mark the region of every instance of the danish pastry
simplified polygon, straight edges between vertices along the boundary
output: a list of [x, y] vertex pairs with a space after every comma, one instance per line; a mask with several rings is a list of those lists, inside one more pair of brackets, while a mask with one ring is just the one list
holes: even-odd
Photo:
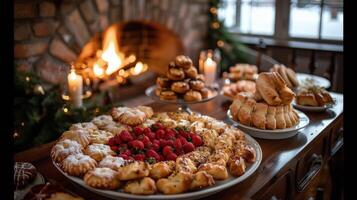
[[117, 178], [120, 180], [124, 181], [136, 179], [145, 177], [149, 175], [150, 171], [150, 167], [148, 163], [147, 162], [139, 161], [134, 161], [130, 163], [128, 163], [127, 164], [121, 167], [117, 170]]
[[84, 182], [88, 185], [95, 188], [105, 189], [114, 190], [119, 188], [120, 186], [120, 181], [116, 179], [116, 174], [117, 172], [109, 168], [104, 168], [106, 167], [102, 168], [96, 168], [86, 173], [84, 177]]
[[175, 92], [171, 91], [162, 91], [160, 94], [160, 99], [165, 100], [176, 100], [177, 98], [177, 94], [176, 96]]
[[95, 168], [97, 164], [97, 162], [92, 158], [90, 156], [80, 153], [78, 154], [70, 155], [62, 161], [62, 169], [70, 175], [75, 176], [82, 176], [89, 171]]
[[168, 178], [163, 178], [159, 179], [156, 183], [157, 189], [161, 192], [165, 194], [175, 194], [182, 193], [190, 189], [190, 183], [192, 182], [193, 176], [192, 174], [185, 172], [179, 172], [169, 176]]
[[88, 132], [89, 134], [89, 132], [82, 129], [76, 129], [78, 130], [73, 130], [65, 131], [61, 136], [59, 140], [61, 141], [62, 140], [69, 139], [71, 140], [76, 141], [80, 144], [85, 148], [91, 141]]
[[98, 128], [94, 123], [90, 122], [85, 122], [83, 123], [77, 123], [72, 125], [69, 129], [70, 130], [78, 130], [82, 129], [84, 130], [91, 131], [98, 130]]
[[136, 108], [120, 107], [116, 107], [118, 108], [114, 108], [111, 113], [114, 120], [115, 120], [123, 124], [126, 124], [131, 126], [135, 126], [143, 123], [146, 119], [146, 114], [140, 110]]
[[190, 84], [190, 88], [194, 90], [200, 91], [205, 87], [205, 83], [203, 81], [199, 80], [192, 80], [188, 83]]
[[136, 108], [145, 113], [145, 114], [147, 118], [151, 118], [154, 113], [153, 109], [151, 107], [147, 106], [140, 106], [136, 107]]
[[171, 89], [172, 91], [177, 93], [182, 94], [186, 93], [190, 88], [190, 87], [186, 82], [180, 81], [179, 82], [175, 82], [171, 85]]
[[185, 73], [182, 68], [172, 67], [171, 69], [170, 67], [167, 73], [167, 76], [170, 80], [177, 81], [183, 80], [185, 77]]
[[93, 143], [103, 144], [107, 144], [109, 139], [110, 138], [114, 136], [112, 135], [115, 135], [110, 132], [103, 130], [96, 130], [89, 134], [90, 139], [92, 142]]
[[105, 156], [110, 155], [115, 155], [115, 152], [112, 151], [108, 145], [100, 144], [90, 144], [92, 145], [88, 145], [84, 152], [85, 154], [90, 156], [90, 157], [94, 159], [98, 162], [102, 160]]
[[190, 190], [197, 190], [206, 187], [208, 187], [215, 184], [215, 182], [212, 176], [206, 172], [204, 171], [199, 171], [193, 175], [193, 179], [190, 185]]
[[124, 191], [128, 193], [134, 194], [145, 195], [154, 194], [157, 190], [155, 182], [152, 178], [148, 177], [144, 177], [143, 179], [130, 181], [124, 186]]
[[51, 156], [54, 161], [57, 162], [61, 163], [67, 156], [74, 154], [82, 153], [83, 146], [77, 142], [72, 140], [66, 139], [61, 141], [60, 141], [53, 146], [51, 150]]
[[197, 101], [198, 101], [202, 100], [202, 96], [200, 92], [192, 90], [188, 91], [184, 96], [184, 100], [188, 102]]
[[108, 115], [102, 115], [95, 117], [91, 122], [94, 124], [100, 129], [110, 124], [113, 124], [114, 122], [112, 116]]
[[105, 167], [110, 168], [116, 171], [126, 163], [126, 162], [123, 158], [110, 155], [108, 155], [105, 157], [100, 161], [98, 166], [101, 167]]
[[167, 161], [163, 162], [160, 162], [153, 164], [150, 170], [150, 177], [157, 179], [164, 178], [168, 176], [174, 171], [175, 167], [175, 162], [173, 161]]

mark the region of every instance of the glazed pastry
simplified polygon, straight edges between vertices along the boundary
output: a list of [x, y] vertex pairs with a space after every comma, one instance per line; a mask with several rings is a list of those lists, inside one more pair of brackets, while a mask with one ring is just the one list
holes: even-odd
[[149, 175], [150, 171], [150, 165], [146, 162], [138, 161], [134, 161], [130, 163], [128, 163], [127, 164], [121, 167], [117, 170], [117, 178], [120, 180], [124, 181], [136, 179], [145, 177]]
[[256, 84], [257, 90], [264, 100], [270, 105], [277, 106], [275, 105], [280, 105], [282, 101], [277, 90], [276, 91], [274, 80], [275, 78], [273, 74], [271, 73], [260, 73], [258, 79], [256, 80]]
[[196, 172], [197, 170], [197, 168], [194, 162], [190, 158], [183, 156], [179, 156], [176, 160], [176, 171], [180, 172], [184, 172], [192, 174]]
[[89, 156], [81, 153], [73, 155], [70, 155], [62, 161], [62, 169], [70, 175], [75, 176], [82, 176], [89, 171], [95, 168], [97, 164], [97, 162]]
[[236, 144], [234, 144], [236, 148], [235, 148], [233, 153], [233, 157], [242, 157], [245, 161], [247, 163], [252, 163], [256, 161], [256, 153], [254, 149], [249, 145], [247, 143], [245, 140], [239, 140], [234, 143]]
[[115, 152], [112, 151], [108, 145], [100, 144], [90, 144], [92, 145], [88, 145], [84, 152], [87, 156], [88, 155], [94, 159], [98, 162], [102, 160], [105, 156], [110, 155], [115, 155]]
[[197, 69], [195, 68], [197, 67], [192, 66], [191, 67], [184, 71], [186, 76], [193, 79], [197, 77], [198, 73]]
[[244, 104], [243, 104], [238, 113], [238, 118], [241, 123], [245, 125], [250, 125], [252, 121], [251, 118], [252, 111], [255, 109], [256, 101], [250, 98], [249, 99], [248, 98]]
[[234, 176], [238, 176], [238, 177], [244, 174], [246, 170], [246, 165], [244, 160], [243, 157], [234, 157], [229, 160], [229, 169], [230, 173]]
[[188, 91], [184, 96], [184, 100], [188, 102], [197, 101], [198, 101], [202, 100], [202, 96], [200, 92], [192, 90]]
[[245, 96], [241, 95], [237, 95], [237, 97], [230, 106], [230, 109], [233, 119], [238, 121], [239, 119], [238, 120], [238, 115], [239, 111], [247, 99]]
[[195, 90], [200, 91], [205, 87], [205, 83], [203, 81], [197, 80], [191, 80], [189, 83], [191, 89]]
[[266, 118], [268, 107], [269, 106], [265, 103], [256, 103], [255, 109], [252, 114], [252, 121], [254, 126], [261, 129], [265, 129], [266, 128], [266, 124], [267, 118]]
[[51, 156], [54, 161], [60, 163], [68, 156], [74, 154], [82, 153], [83, 146], [77, 142], [72, 140], [66, 139], [61, 141], [60, 141], [53, 146], [51, 150]]
[[27, 184], [34, 180], [37, 174], [37, 170], [36, 169], [31, 163], [25, 162], [15, 162], [14, 167], [14, 184], [16, 189], [20, 189], [24, 188]]
[[295, 124], [293, 124], [291, 119], [290, 118], [288, 106], [286, 105], [287, 106], [283, 106], [283, 112], [286, 124], [286, 126], [287, 128], [292, 126]]
[[123, 158], [110, 155], [108, 155], [105, 157], [100, 161], [98, 166], [101, 167], [105, 167], [110, 168], [116, 171], [126, 163], [126, 162]]
[[166, 77], [158, 77], [156, 81], [157, 85], [161, 87], [162, 88], [170, 88], [171, 84], [171, 81]]
[[112, 112], [111, 112], [113, 119], [123, 124], [134, 126], [141, 124], [146, 120], [146, 114], [140, 110], [136, 108], [120, 107], [116, 107], [118, 108], [113, 108]]
[[282, 67], [278, 68], [278, 72], [284, 80], [286, 84], [289, 88], [293, 88], [293, 85], [290, 81], [286, 72], [286, 67], [284, 66], [280, 66]]
[[167, 76], [170, 80], [177, 81], [183, 80], [185, 77], [185, 73], [182, 68], [172, 67], [174, 68], [169, 68], [168, 73], [167, 71]]
[[94, 123], [90, 122], [86, 122], [84, 123], [77, 123], [72, 125], [69, 129], [70, 130], [78, 130], [82, 129], [84, 130], [91, 131], [98, 130], [98, 128]]
[[192, 181], [193, 177], [192, 174], [184, 172], [180, 172], [173, 174], [167, 178], [162, 178], [157, 181], [156, 184], [158, 191], [159, 191], [165, 194], [176, 194], [185, 192], [189, 190], [190, 189], [190, 185]]
[[201, 165], [200, 165], [198, 169], [200, 171], [204, 171], [211, 175], [214, 179], [219, 180], [224, 180], [228, 178], [228, 172], [226, 167], [218, 164], [210, 163], [205, 163]]
[[76, 129], [78, 130], [73, 130], [65, 131], [61, 136], [59, 140], [61, 141], [66, 139], [70, 139], [71, 140], [76, 141], [80, 144], [85, 148], [91, 141], [88, 133], [89, 133], [88, 131], [81, 129]]
[[204, 82], [205, 82], [205, 76], [202, 74], [196, 74], [198, 75], [194, 78], [197, 80], [200, 80]]
[[315, 107], [319, 106], [319, 105], [316, 99], [314, 94], [312, 93], [301, 93], [297, 95], [296, 100], [297, 104], [307, 106], [315, 106]]
[[296, 76], [295, 72], [291, 69], [286, 67], [286, 66], [280, 64], [276, 64], [269, 70], [272, 72], [276, 72], [280, 74], [280, 75], [283, 79], [285, 83], [289, 88], [293, 88], [299, 86], [299, 83]]
[[135, 180], [127, 182], [127, 183], [124, 187], [124, 192], [130, 193], [133, 194], [145, 195], [154, 194], [157, 190], [155, 182], [152, 178], [148, 177], [145, 177], [139, 180]]
[[186, 69], [190, 68], [192, 65], [193, 64], [191, 59], [188, 56], [180, 55], [176, 57], [175, 62], [176, 66], [181, 68]]
[[276, 129], [276, 121], [275, 117], [276, 113], [276, 107], [274, 106], [268, 106], [267, 115], [266, 129], [268, 129], [272, 130]]
[[108, 115], [102, 115], [95, 117], [91, 122], [94, 124], [100, 129], [110, 124], [113, 124], [114, 122], [112, 116]]
[[149, 176], [155, 179], [157, 179], [164, 178], [168, 176], [174, 171], [175, 167], [175, 161], [166, 161], [164, 162], [160, 162], [153, 164], [150, 170], [150, 172]]
[[206, 99], [212, 96], [213, 95], [211, 90], [207, 88], [202, 88], [204, 89], [200, 90], [201, 95], [203, 99]]
[[84, 182], [88, 185], [95, 188], [113, 190], [118, 189], [120, 186], [120, 181], [116, 179], [116, 174], [117, 172], [109, 168], [94, 168], [96, 169], [90, 171], [85, 174], [84, 178]]
[[277, 106], [276, 109], [276, 113], [275, 117], [276, 121], [276, 128], [281, 129], [287, 128], [286, 127], [286, 123], [284, 115], [284, 111], [283, 106]]
[[206, 172], [204, 171], [199, 171], [193, 175], [193, 179], [190, 185], [190, 190], [196, 190], [211, 186], [215, 184], [215, 182], [212, 176]]
[[287, 114], [289, 115], [290, 120], [292, 124], [292, 126], [296, 125], [297, 123], [298, 125], [299, 119], [295, 118], [295, 116], [292, 110], [292, 108], [293, 110], [292, 105], [286, 105], [284, 109], [287, 110]]
[[176, 96], [175, 92], [171, 91], [162, 91], [160, 94], [160, 99], [165, 100], [177, 100], [177, 94]]
[[286, 73], [289, 79], [290, 80], [294, 87], [298, 87], [300, 85], [295, 73], [292, 69], [288, 68], [286, 68]]
[[136, 107], [136, 108], [145, 113], [145, 114], [147, 118], [151, 118], [154, 113], [153, 109], [151, 107], [147, 106], [140, 106]]
[[180, 81], [179, 82], [175, 82], [171, 85], [171, 89], [172, 91], [177, 93], [182, 94], [186, 93], [190, 88], [190, 87], [186, 82]]
[[93, 142], [91, 143], [103, 144], [107, 144], [109, 139], [110, 138], [114, 136], [114, 134], [108, 131], [102, 130], [96, 130], [89, 134], [90, 140]]

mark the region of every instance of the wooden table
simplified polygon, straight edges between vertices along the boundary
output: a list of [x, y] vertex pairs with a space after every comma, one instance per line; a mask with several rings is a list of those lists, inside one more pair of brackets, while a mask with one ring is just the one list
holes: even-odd
[[[330, 111], [322, 113], [306, 113], [310, 119], [310, 124], [298, 134], [292, 138], [280, 140], [272, 140], [256, 139], [261, 146], [263, 154], [263, 159], [257, 171], [250, 177], [243, 182], [209, 197], [208, 199], [289, 199], [307, 199], [311, 192], [311, 184], [320, 176], [320, 172], [342, 145], [344, 140], [337, 134], [343, 134], [342, 124], [343, 120], [343, 95], [339, 94], [333, 93], [333, 98], [337, 99], [337, 103]], [[54, 180], [59, 183], [72, 192], [81, 196], [87, 199], [93, 199], [100, 200], [105, 198], [95, 194], [68, 180], [54, 167], [49, 156], [45, 156], [42, 160], [36, 160], [17, 154], [14, 159], [31, 161], [37, 167], [38, 171], [48, 179]], [[209, 102], [189, 106], [193, 111], [197, 111], [203, 114], [211, 116], [221, 120], [227, 120], [226, 116], [226, 112], [231, 102], [222, 96], [220, 96]], [[149, 104], [157, 111], [174, 111], [177, 107], [174, 105], [155, 103]], [[49, 150], [42, 154], [49, 155], [50, 148], [46, 148]]]

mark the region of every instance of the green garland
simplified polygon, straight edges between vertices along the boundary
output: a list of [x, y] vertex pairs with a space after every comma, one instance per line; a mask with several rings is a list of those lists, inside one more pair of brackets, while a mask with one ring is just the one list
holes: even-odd
[[114, 106], [119, 106], [119, 104], [108, 104], [105, 101], [106, 93], [101, 93], [94, 95], [90, 98], [85, 100], [82, 108], [78, 108], [74, 109], [61, 98], [61, 91], [59, 85], [53, 85], [45, 91], [43, 90], [42, 86], [47, 83], [40, 79], [36, 74], [21, 72], [16, 70], [14, 82], [15, 86], [14, 113], [15, 117], [14, 124], [14, 147], [16, 152], [25, 150], [57, 139], [63, 131], [67, 130], [72, 123], [89, 121], [95, 116], [109, 111]]
[[227, 71], [229, 67], [239, 62], [247, 63], [247, 56], [244, 50], [247, 47], [240, 42], [239, 43], [239, 38], [228, 31], [227, 27], [225, 27], [223, 22], [219, 20], [217, 14], [220, 3], [220, 0], [210, 0], [209, 5], [209, 30], [208, 34], [209, 48], [212, 49], [219, 49], [221, 56], [221, 65], [222, 71]]

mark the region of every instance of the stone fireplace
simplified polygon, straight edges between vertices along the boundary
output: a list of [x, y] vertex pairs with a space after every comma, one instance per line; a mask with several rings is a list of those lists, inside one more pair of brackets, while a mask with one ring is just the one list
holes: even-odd
[[35, 71], [45, 80], [51, 83], [61, 83], [69, 71], [70, 63], [84, 58], [101, 45], [101, 42], [95, 42], [109, 27], [116, 26], [119, 31], [118, 42], [121, 49], [125, 55], [134, 54], [149, 65], [149, 71], [160, 74], [174, 56], [183, 53], [191, 57], [197, 63], [200, 49], [206, 48], [205, 43], [208, 19], [207, 13], [209, 0], [87, 0], [14, 0], [14, 50], [15, 62], [22, 70]]

